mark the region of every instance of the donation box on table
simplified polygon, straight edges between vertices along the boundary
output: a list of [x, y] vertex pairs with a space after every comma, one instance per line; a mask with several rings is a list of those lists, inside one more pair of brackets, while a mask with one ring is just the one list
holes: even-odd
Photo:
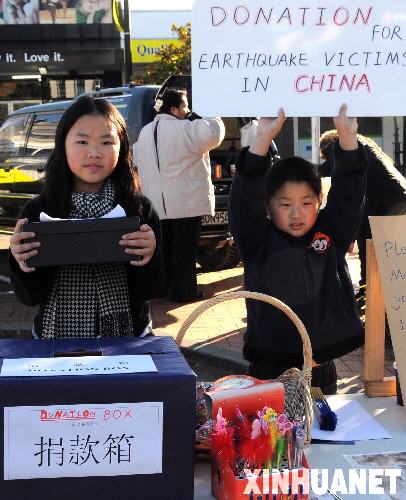
[[0, 498], [12, 500], [70, 500], [74, 499], [121, 500], [193, 500], [195, 425], [195, 374], [189, 367], [172, 338], [164, 337], [147, 337], [142, 339], [30, 340], [0, 340], [0, 400], [1, 404], [0, 415], [1, 430], [0, 447], [1, 473]]

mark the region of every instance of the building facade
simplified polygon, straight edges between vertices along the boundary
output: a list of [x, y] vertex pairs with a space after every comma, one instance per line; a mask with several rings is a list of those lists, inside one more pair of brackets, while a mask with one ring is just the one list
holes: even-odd
[[106, 86], [116, 86], [121, 84], [123, 57], [123, 51], [120, 47], [120, 36], [113, 22], [111, 0], [48, 0], [39, 4], [39, 0], [2, 0], [0, 14], [0, 122], [14, 109], [32, 103], [73, 97], [82, 91], [91, 90], [97, 85]]

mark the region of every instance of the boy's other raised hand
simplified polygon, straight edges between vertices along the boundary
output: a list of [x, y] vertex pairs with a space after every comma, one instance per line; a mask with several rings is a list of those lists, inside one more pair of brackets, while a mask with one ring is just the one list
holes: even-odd
[[340, 108], [338, 117], [333, 118], [334, 124], [338, 134], [340, 147], [344, 150], [353, 150], [358, 148], [357, 138], [357, 134], [358, 128], [357, 118], [347, 116], [347, 104], [342, 104]]
[[261, 156], [265, 156], [267, 153], [272, 142], [277, 136], [280, 132], [286, 119], [284, 111], [281, 107], [276, 118], [268, 118], [264, 117], [260, 118], [258, 123], [258, 127], [254, 141], [249, 150], [252, 153]]

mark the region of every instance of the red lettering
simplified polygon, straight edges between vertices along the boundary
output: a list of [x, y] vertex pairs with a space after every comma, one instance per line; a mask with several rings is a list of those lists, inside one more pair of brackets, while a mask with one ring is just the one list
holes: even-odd
[[[242, 5], [235, 7], [234, 16], [234, 22], [238, 25], [242, 25], [247, 23], [249, 19], [250, 15], [250, 13], [248, 9], [244, 6], [240, 6]], [[239, 22], [238, 20], [239, 18], [238, 14], [240, 9], [244, 11], [245, 11], [246, 16], [243, 20]]]
[[304, 86], [307, 83], [301, 81], [303, 80], [307, 80], [309, 77], [309, 75], [301, 75], [297, 77], [295, 81], [295, 90], [299, 93], [304, 93], [309, 91], [311, 89], [308, 87], [302, 88], [301, 85], [303, 83]]
[[[349, 19], [349, 14], [350, 16], [348, 9], [344, 7], [339, 7], [335, 12], [333, 19], [334, 23], [338, 26], [341, 26], [347, 23]], [[343, 12], [345, 17], [344, 18], [341, 23], [338, 20], [339, 16], [341, 12]]]
[[111, 414], [110, 410], [106, 409], [104, 412], [104, 420], [109, 420], [111, 418]]
[[350, 82], [348, 80], [347, 75], [343, 75], [343, 76], [340, 83], [339, 90], [342, 91], [344, 87], [344, 85], [345, 83], [349, 91], [352, 91], [353, 89], [354, 84], [355, 80], [355, 75], [352, 76], [351, 85]]
[[353, 22], [354, 25], [358, 22], [359, 16], [364, 24], [365, 25], [367, 25], [369, 20], [370, 15], [373, 9], [372, 5], [369, 9], [367, 14], [365, 18], [364, 15], [364, 14], [360, 8], [358, 8], [356, 15]]
[[323, 74], [321, 80], [316, 80], [314, 75], [313, 77], [312, 75], [311, 82], [311, 90], [312, 92], [315, 85], [319, 85], [319, 90], [321, 91], [323, 88], [325, 78]]
[[[225, 10], [221, 7], [213, 6], [215, 7], [211, 7], [212, 24], [213, 26], [217, 26], [223, 23], [225, 20], [227, 16], [227, 14]], [[221, 15], [224, 17], [220, 18], [216, 16], [216, 11], [219, 13], [217, 14], [223, 14]], [[219, 12], [217, 11], [221, 11], [222, 12]]]
[[371, 92], [369, 83], [368, 78], [366, 74], [363, 74], [359, 80], [355, 88], [355, 90], [358, 90], [359, 87], [365, 85], [368, 92], [369, 93]]
[[291, 24], [292, 26], [292, 21], [290, 12], [289, 8], [285, 8], [285, 9], [282, 14], [279, 18], [277, 22], [278, 25], [280, 23], [282, 19], [287, 19], [290, 26]]
[[310, 91], [329, 92], [334, 92], [338, 91], [341, 92], [347, 90], [351, 92], [360, 90], [364, 87], [370, 94], [371, 91], [369, 81], [366, 73], [359, 76], [355, 74], [351, 75], [345, 75], [339, 76], [335, 74], [321, 75], [317, 76], [313, 75], [302, 74], [297, 77], [294, 82], [294, 87], [297, 93], [305, 93]]
[[266, 17], [265, 13], [262, 7], [259, 10], [259, 11], [254, 24], [258, 24], [260, 15], [262, 15], [267, 25], [268, 24], [271, 23], [270, 22], [273, 10], [273, 8], [270, 9], [268, 17]]
[[333, 88], [334, 82], [336, 75], [334, 74], [329, 74], [328, 76], [330, 79], [330, 85], [328, 89], [327, 88], [327, 92], [334, 92], [337, 90]]

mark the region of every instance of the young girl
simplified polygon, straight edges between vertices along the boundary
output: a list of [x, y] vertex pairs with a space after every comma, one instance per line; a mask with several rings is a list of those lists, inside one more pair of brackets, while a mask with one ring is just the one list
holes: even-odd
[[[285, 117], [282, 109], [277, 119], [261, 118], [255, 140], [249, 149], [241, 150], [230, 196], [230, 218], [231, 228], [245, 265], [245, 289], [274, 296], [287, 304], [301, 318], [311, 338], [314, 362], [312, 385], [321, 387], [326, 394], [335, 393], [337, 380], [333, 359], [343, 355], [363, 344], [363, 329], [357, 314], [352, 286], [345, 259], [345, 254], [357, 230], [361, 216], [366, 184], [366, 161], [363, 147], [357, 143], [357, 123], [355, 118], [347, 118], [344, 104], [335, 123], [340, 140], [335, 147], [335, 168], [332, 175], [332, 184], [326, 207], [319, 212], [322, 199], [320, 178], [316, 166], [303, 159], [296, 157], [282, 159], [269, 168], [268, 149], [282, 127]], [[289, 368], [303, 366], [302, 345], [298, 332], [285, 314], [265, 303], [247, 300], [247, 328], [245, 336], [244, 355], [250, 362], [250, 374], [260, 379], [275, 378]]]
[[[142, 335], [149, 323], [149, 313], [147, 300], [153, 296], [163, 279], [159, 219], [149, 200], [141, 195], [138, 176], [133, 170], [130, 148], [124, 120], [116, 109], [105, 100], [82, 97], [73, 103], [66, 111], [58, 124], [55, 140], [55, 148], [48, 161], [45, 185], [41, 194], [27, 203], [17, 224], [10, 243], [10, 264], [13, 285], [17, 296], [26, 305], [41, 305], [34, 323], [33, 335], [43, 338], [68, 337], [113, 337]], [[112, 210], [118, 203], [123, 207], [127, 216], [140, 215], [142, 224], [140, 230], [125, 234], [117, 244], [122, 246], [129, 255], [140, 256], [140, 260], [122, 263], [30, 268], [26, 264], [27, 259], [41, 252], [40, 243], [35, 240], [35, 233], [23, 232], [23, 225], [29, 221], [38, 221], [42, 211], [53, 217], [66, 218], [81, 218], [100, 217]]]

